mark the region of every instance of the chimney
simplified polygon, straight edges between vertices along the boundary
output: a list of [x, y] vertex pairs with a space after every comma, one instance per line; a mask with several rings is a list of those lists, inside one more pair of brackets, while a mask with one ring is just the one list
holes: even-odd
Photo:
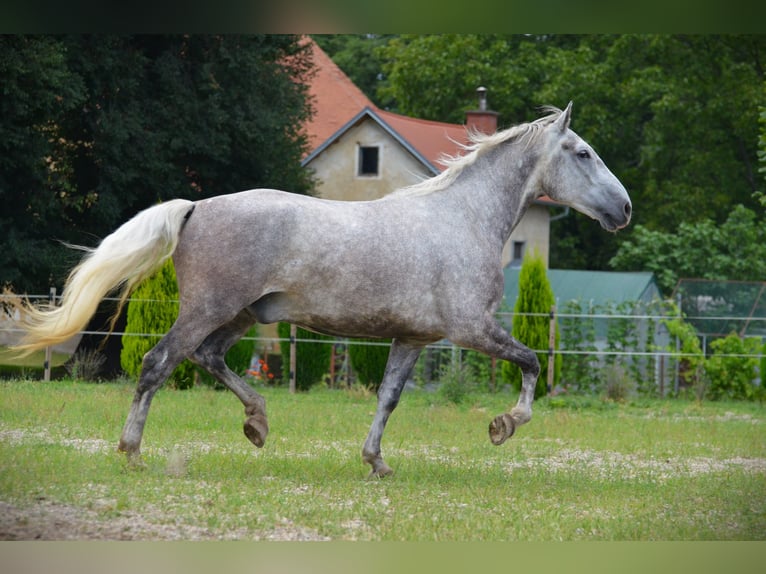
[[479, 105], [478, 110], [466, 111], [466, 125], [469, 130], [476, 131], [489, 135], [494, 133], [497, 129], [497, 121], [498, 113], [487, 109], [487, 89], [482, 86], [476, 89], [478, 96]]

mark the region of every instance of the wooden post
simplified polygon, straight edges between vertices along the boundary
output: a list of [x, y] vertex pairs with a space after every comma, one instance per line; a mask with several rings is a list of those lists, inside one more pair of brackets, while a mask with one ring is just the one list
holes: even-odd
[[555, 348], [555, 334], [556, 330], [555, 325], [555, 319], [556, 307], [555, 306], [551, 306], [549, 318], [549, 336], [548, 357], [547, 380], [547, 390], [549, 395], [552, 392], [553, 388], [555, 365], [554, 346]]
[[290, 331], [290, 353], [289, 362], [290, 360], [289, 369], [289, 392], [293, 394], [296, 392], [296, 348], [297, 328], [295, 324], [291, 324]]
[[[48, 382], [51, 378], [52, 347], [49, 346], [45, 348], [44, 371], [44, 381]], [[54, 307], [56, 300], [56, 287], [51, 287], [49, 293], [49, 304]]]

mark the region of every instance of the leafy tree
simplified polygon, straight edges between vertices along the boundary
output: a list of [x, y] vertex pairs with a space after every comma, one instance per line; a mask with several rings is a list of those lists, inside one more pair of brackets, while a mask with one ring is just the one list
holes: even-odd
[[164, 199], [176, 197], [196, 199], [258, 187], [275, 187], [302, 193], [311, 188], [310, 176], [299, 164], [306, 142], [300, 128], [310, 111], [306, 96], [312, 61], [297, 36], [271, 35], [141, 35], [135, 36], [73, 35], [65, 36], [3, 37], [0, 41], [0, 72], [3, 78], [3, 124], [0, 128], [0, 201], [3, 205], [3, 232], [9, 239], [1, 255], [0, 283], [13, 282], [17, 290], [44, 290], [50, 284], [61, 284], [72, 260], [57, 240], [90, 244], [94, 236], [103, 237], [138, 211]]
[[[300, 391], [308, 391], [314, 385], [320, 382], [325, 375], [329, 373], [331, 353], [331, 337], [298, 327], [296, 338], [296, 389]], [[290, 381], [290, 345], [289, 341], [290, 333], [290, 323], [278, 323], [278, 334], [280, 338], [280, 349], [282, 357], [283, 381]]]
[[364, 385], [372, 388], [377, 391], [382, 381], [389, 354], [390, 345], [380, 345], [380, 343], [390, 343], [390, 340], [372, 339], [361, 339], [357, 341], [363, 344], [355, 344], [355, 341], [350, 341], [348, 349], [351, 365], [359, 380]]
[[[515, 338], [532, 349], [541, 351], [537, 353], [541, 368], [535, 391], [535, 398], [547, 395], [548, 370], [550, 366], [547, 350], [549, 346], [550, 320], [549, 315], [551, 308], [555, 303], [555, 298], [546, 274], [545, 264], [541, 256], [535, 253], [529, 253], [525, 256], [519, 275], [519, 293], [514, 309], [512, 333]], [[503, 360], [501, 371], [503, 378], [511, 382], [517, 389], [521, 388], [521, 370], [515, 365]], [[554, 371], [553, 387], [555, 387], [560, 377], [561, 365], [561, 355], [555, 355], [553, 367]], [[555, 340], [555, 350], [559, 347], [559, 329], [556, 323]]]
[[[757, 162], [758, 114], [766, 99], [763, 88], [766, 35], [583, 35], [466, 35], [398, 36], [380, 48], [387, 82], [378, 88], [395, 101], [400, 113], [442, 121], [463, 122], [465, 110], [475, 106], [475, 89], [479, 84], [488, 87], [490, 107], [500, 113], [500, 124], [512, 124], [532, 119], [539, 104], [565, 105], [572, 99], [575, 103], [574, 129], [591, 143], [631, 193], [635, 209], [634, 222], [656, 231], [673, 232], [682, 221], [696, 222], [708, 219], [720, 224], [736, 203], [754, 209], [757, 205], [752, 195], [757, 188]], [[606, 269], [621, 241], [632, 237], [632, 227], [615, 238], [604, 233], [587, 218], [571, 215], [552, 224], [551, 266]]]
[[617, 253], [610, 261], [610, 265], [616, 270], [652, 270], [664, 295], [670, 295], [679, 278], [696, 278], [726, 280], [762, 280], [766, 275], [766, 220], [747, 208], [738, 204], [723, 224], [719, 225], [709, 218], [697, 223], [682, 222], [675, 233], [653, 231], [642, 225], [637, 226], [630, 239], [622, 243]]
[[33, 286], [42, 291], [47, 286], [51, 271], [62, 266], [56, 262], [61, 250], [48, 237], [65, 237], [66, 223], [58, 215], [59, 197], [55, 190], [64, 195], [72, 188], [68, 178], [73, 166], [66, 160], [67, 145], [62, 140], [61, 125], [67, 115], [82, 106], [85, 99], [85, 90], [81, 78], [68, 68], [66, 50], [61, 41], [51, 37], [2, 35], [0, 39], [0, 76], [2, 83], [0, 94], [0, 162], [0, 226], [3, 237], [3, 247], [0, 251], [0, 284], [11, 283], [24, 290]]

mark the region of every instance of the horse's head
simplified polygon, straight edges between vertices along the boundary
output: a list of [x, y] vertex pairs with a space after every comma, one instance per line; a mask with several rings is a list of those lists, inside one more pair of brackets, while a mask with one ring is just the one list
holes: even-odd
[[588, 144], [569, 128], [572, 102], [545, 129], [544, 145], [547, 149], [541, 156], [540, 182], [543, 193], [555, 201], [570, 206], [584, 214], [599, 221], [602, 227], [609, 231], [615, 231], [626, 226], [630, 222], [632, 208], [631, 201], [625, 188]]

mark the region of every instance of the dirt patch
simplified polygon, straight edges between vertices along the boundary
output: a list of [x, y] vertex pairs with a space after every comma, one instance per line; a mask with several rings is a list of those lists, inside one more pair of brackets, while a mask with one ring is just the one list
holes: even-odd
[[257, 540], [280, 541], [319, 541], [328, 539], [309, 529], [298, 527], [286, 520], [266, 532], [254, 533], [243, 529], [217, 532], [201, 527], [183, 524], [160, 524], [133, 513], [123, 512], [118, 516], [106, 519], [99, 517], [97, 513], [89, 510], [57, 503], [44, 499], [39, 499], [29, 506], [21, 507], [0, 501], [0, 540], [8, 541], [119, 540], [167, 541], [176, 540], [200, 541], [207, 540]]

